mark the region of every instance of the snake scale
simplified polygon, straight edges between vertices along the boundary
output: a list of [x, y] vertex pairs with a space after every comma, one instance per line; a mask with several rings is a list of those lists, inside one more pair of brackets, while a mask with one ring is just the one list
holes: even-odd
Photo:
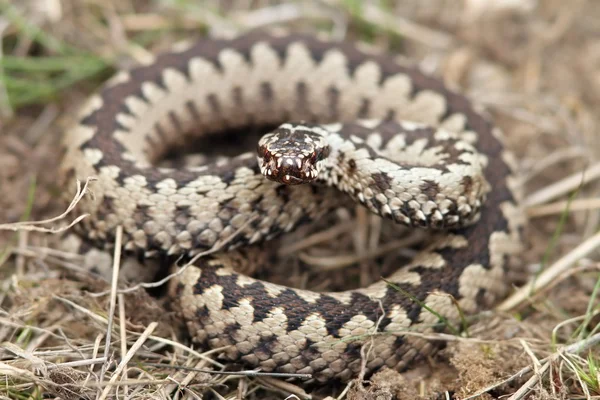
[[[144, 256], [194, 254], [227, 240], [220, 250], [199, 260], [170, 283], [169, 298], [185, 320], [192, 338], [199, 344], [215, 348], [226, 346], [224, 357], [264, 371], [310, 373], [319, 381], [354, 378], [361, 368], [361, 346], [371, 346], [364, 364], [367, 372], [386, 366], [401, 370], [433, 352], [439, 345], [411, 332], [429, 333], [444, 330], [433, 310], [454, 324], [459, 320], [459, 310], [470, 315], [493, 305], [507, 290], [506, 276], [512, 256], [519, 252], [523, 219], [512, 158], [503, 145], [501, 132], [464, 96], [449, 90], [441, 81], [386, 55], [356, 46], [306, 35], [251, 32], [232, 39], [206, 39], [176, 47], [146, 64], [116, 75], [86, 103], [77, 124], [66, 133], [62, 172], [72, 185], [76, 178], [96, 177], [92, 196], [86, 196], [77, 207], [91, 215], [78, 225], [78, 233], [96, 246], [111, 248], [117, 225], [123, 226], [125, 251]], [[351, 199], [379, 215], [403, 225], [437, 231], [429, 245], [393, 275], [366, 288], [336, 293], [320, 293], [285, 287], [247, 277], [232, 268], [251, 261], [249, 249], [292, 230], [301, 223], [321, 218], [343, 203], [343, 199]], [[238, 133], [256, 126], [276, 126], [257, 145], [257, 150], [203, 164], [172, 168], [155, 165], [170, 149], [185, 146], [201, 137], [207, 142], [221, 132], [236, 129]]]

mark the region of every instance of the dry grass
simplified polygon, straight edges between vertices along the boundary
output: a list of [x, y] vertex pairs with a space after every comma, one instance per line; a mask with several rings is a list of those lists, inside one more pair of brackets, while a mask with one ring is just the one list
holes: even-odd
[[[308, 2], [145, 0], [0, 0], [0, 219], [1, 261], [0, 324], [0, 398], [109, 398], [117, 393], [124, 398], [257, 398], [413, 399], [420, 398], [587, 399], [600, 398], [599, 301], [600, 264], [598, 260], [600, 211], [600, 113], [600, 4], [592, 0], [463, 1], [425, 0], [389, 1], [325, 0]], [[368, 383], [353, 382], [351, 386], [320, 388], [280, 377], [251, 373], [225, 374], [214, 352], [191, 348], [182, 338], [180, 323], [168, 311], [161, 296], [151, 296], [144, 290], [118, 291], [124, 287], [121, 281], [105, 282], [85, 272], [81, 258], [56, 250], [56, 237], [49, 231], [76, 221], [79, 216], [69, 214], [47, 221], [65, 210], [56, 198], [55, 167], [58, 160], [57, 139], [72, 120], [78, 105], [115, 70], [132, 66], [177, 40], [209, 35], [222, 35], [259, 27], [284, 24], [296, 30], [328, 32], [332, 37], [369, 42], [373, 46], [401, 53], [485, 105], [493, 113], [519, 160], [530, 221], [525, 238], [527, 250], [514, 279], [521, 284], [534, 277], [495, 310], [469, 322], [468, 337], [441, 335], [431, 339], [448, 341], [447, 349], [433, 359], [404, 374], [384, 370]], [[293, 273], [254, 271], [280, 283], [324, 291], [366, 285], [392, 269], [392, 260], [413, 255], [410, 247], [422, 239], [392, 236], [388, 225], [360, 210], [350, 214], [333, 215], [326, 223], [301, 229], [282, 243], [281, 257], [292, 257]], [[36, 219], [43, 223], [18, 223]]]

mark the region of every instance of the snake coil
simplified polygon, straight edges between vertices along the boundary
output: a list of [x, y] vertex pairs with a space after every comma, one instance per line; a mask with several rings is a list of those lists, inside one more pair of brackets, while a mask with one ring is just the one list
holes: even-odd
[[[462, 95], [449, 90], [438, 80], [387, 56], [363, 51], [350, 44], [331, 42], [310, 36], [254, 32], [229, 40], [201, 40], [158, 56], [152, 63], [115, 75], [84, 107], [78, 124], [66, 133], [62, 173], [68, 179], [97, 176], [93, 198], [84, 198], [78, 207], [91, 215], [80, 226], [79, 233], [96, 246], [110, 248], [118, 225], [123, 226], [125, 250], [150, 257], [160, 254], [195, 254], [233, 236], [221, 251], [201, 259], [171, 283], [169, 296], [186, 321], [192, 338], [211, 347], [229, 346], [224, 352], [227, 357], [266, 371], [310, 373], [318, 380], [353, 378], [361, 367], [360, 349], [366, 342], [372, 346], [365, 364], [369, 372], [384, 366], [403, 369], [435, 350], [437, 345], [409, 332], [439, 332], [438, 317], [424, 309], [424, 304], [450, 321], [458, 321], [460, 311], [473, 313], [490, 306], [506, 293], [509, 258], [520, 250], [520, 230], [524, 222], [512, 169], [513, 159], [503, 145], [500, 131]], [[440, 231], [428, 247], [390, 277], [368, 287], [340, 293], [318, 293], [275, 285], [236, 273], [234, 267], [248, 261], [247, 246], [280, 236], [303, 222], [318, 219], [340, 205], [339, 191], [377, 214], [401, 224]], [[169, 149], [231, 129], [280, 125], [258, 143], [258, 150], [200, 165], [172, 168], [154, 166]]]

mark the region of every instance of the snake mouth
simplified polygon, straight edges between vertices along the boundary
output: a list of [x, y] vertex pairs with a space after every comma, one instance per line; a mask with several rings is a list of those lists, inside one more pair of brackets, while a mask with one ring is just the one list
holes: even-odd
[[296, 185], [313, 182], [317, 177], [319, 172], [308, 161], [298, 157], [279, 157], [268, 154], [262, 157], [258, 157], [261, 173], [269, 180], [289, 185]]
[[290, 175], [284, 175], [279, 181], [286, 184], [291, 185], [296, 185], [306, 183], [306, 181], [302, 179], [300, 179], [294, 176]]

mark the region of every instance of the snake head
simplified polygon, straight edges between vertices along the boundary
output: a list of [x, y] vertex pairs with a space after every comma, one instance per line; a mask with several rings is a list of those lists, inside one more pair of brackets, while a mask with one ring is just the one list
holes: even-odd
[[266, 134], [259, 140], [257, 148], [257, 157], [261, 172], [267, 179], [288, 185], [294, 185], [311, 182], [317, 179], [326, 159], [331, 151], [326, 139], [326, 131], [319, 126], [301, 123], [286, 123], [271, 132]]

